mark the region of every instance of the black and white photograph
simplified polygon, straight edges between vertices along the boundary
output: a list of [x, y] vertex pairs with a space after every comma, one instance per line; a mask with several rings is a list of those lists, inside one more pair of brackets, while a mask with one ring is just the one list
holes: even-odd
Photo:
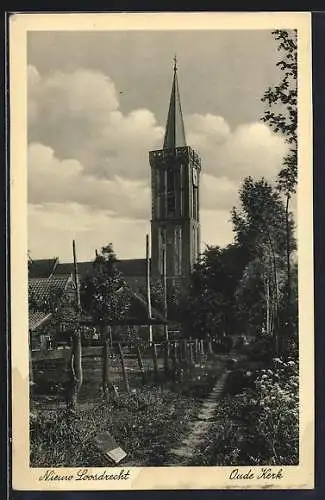
[[[19, 257], [12, 258], [13, 294], [13, 354], [13, 420], [23, 419], [18, 404], [23, 392], [25, 451], [16, 452], [40, 489], [65, 488], [123, 489], [144, 487], [144, 474], [150, 489], [196, 487], [209, 488], [310, 487], [313, 483], [313, 373], [312, 188], [309, 49], [309, 16], [291, 13], [287, 17], [250, 14], [214, 14], [207, 30], [202, 22], [184, 29], [176, 13], [175, 22], [164, 28], [164, 15], [117, 14], [116, 26], [108, 13], [86, 28], [79, 19], [48, 15], [24, 29], [25, 53], [17, 74], [13, 113], [22, 105], [25, 134], [17, 134], [11, 177], [13, 213], [12, 248], [19, 247]], [[19, 313], [18, 297], [26, 299]], [[25, 86], [18, 80], [25, 72]], [[11, 71], [19, 67], [16, 58]]]

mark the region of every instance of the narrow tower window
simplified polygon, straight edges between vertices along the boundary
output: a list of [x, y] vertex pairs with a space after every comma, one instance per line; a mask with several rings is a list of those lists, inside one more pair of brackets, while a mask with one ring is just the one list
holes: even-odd
[[196, 220], [198, 220], [198, 188], [195, 186], [193, 186], [193, 218]]
[[181, 275], [182, 273], [182, 229], [180, 226], [176, 226], [174, 231], [175, 241], [174, 243], [175, 247], [175, 257], [174, 261], [175, 269], [175, 275]]
[[175, 173], [173, 170], [169, 169], [167, 171], [167, 215], [170, 216], [174, 216], [176, 211], [176, 207], [175, 188]]
[[155, 203], [156, 213], [156, 217], [159, 218], [161, 217], [161, 189], [160, 172], [158, 169], [156, 172], [156, 179], [155, 192], [153, 193], [153, 197], [155, 197]]

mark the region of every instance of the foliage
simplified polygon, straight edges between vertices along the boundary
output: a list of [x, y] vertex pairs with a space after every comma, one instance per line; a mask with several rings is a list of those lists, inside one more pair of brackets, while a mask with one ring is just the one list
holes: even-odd
[[[298, 364], [292, 360], [285, 362], [278, 358], [274, 362], [274, 370], [264, 370], [258, 378], [256, 383], [257, 393], [256, 406], [260, 408], [257, 422], [260, 435], [264, 435], [268, 451], [273, 463], [297, 464], [299, 444], [299, 387]], [[251, 403], [255, 403], [254, 399]]]
[[[31, 422], [30, 431], [31, 452], [30, 459], [33, 467], [92, 467], [109, 466], [109, 461], [105, 459], [94, 445], [94, 438], [97, 433], [111, 429], [115, 439], [128, 454], [127, 461], [139, 466], [167, 464], [170, 449], [176, 447], [189, 429], [189, 425], [200, 405], [200, 399], [208, 394], [214, 384], [216, 374], [220, 375], [221, 366], [216, 366], [205, 378], [206, 367], [198, 371], [201, 376], [188, 377], [175, 388], [172, 384], [166, 384], [162, 387], [150, 385], [133, 389], [131, 395], [121, 394], [119, 404], [113, 406], [96, 402], [80, 405], [79, 412], [73, 415], [60, 411], [48, 411], [41, 407], [35, 420]], [[94, 389], [92, 385], [89, 389], [89, 399], [93, 400]]]
[[291, 256], [294, 249], [291, 245], [290, 236], [290, 225], [292, 222], [292, 215], [289, 208], [291, 199], [296, 191], [297, 177], [297, 77], [297, 34], [296, 30], [289, 31], [281, 30], [276, 30], [272, 32], [278, 45], [278, 50], [281, 55], [281, 57], [277, 64], [280, 70], [280, 82], [272, 88], [268, 88], [261, 100], [266, 103], [267, 108], [262, 119], [264, 122], [268, 123], [275, 133], [280, 133], [288, 145], [289, 149], [283, 160], [282, 167], [279, 172], [277, 178], [277, 186], [280, 192], [283, 193], [286, 199], [286, 260], [287, 272], [286, 295], [286, 307], [283, 308], [283, 312], [286, 317], [286, 323], [284, 343], [282, 349], [286, 350], [287, 337], [296, 333], [297, 324], [293, 314], [294, 307], [291, 303], [295, 301], [294, 294], [292, 281]]
[[236, 302], [237, 308], [236, 310], [241, 333], [252, 335], [257, 335], [265, 321], [265, 291], [263, 275], [265, 271], [264, 266], [256, 259], [247, 264], [244, 270], [241, 278], [238, 282], [234, 295]]
[[[162, 280], [158, 278], [151, 278], [150, 283], [150, 290], [151, 304], [152, 308], [156, 309], [161, 313], [163, 313], [164, 305], [164, 290]], [[147, 299], [147, 286], [146, 281], [142, 280], [136, 283], [137, 288], [140, 293], [142, 297]]]
[[[251, 381], [244, 383], [244, 375], [240, 372], [237, 377], [237, 391], [232, 389], [232, 394], [225, 397], [218, 405], [216, 417], [218, 422], [211, 430], [204, 445], [192, 465], [224, 465], [228, 466], [243, 465], [296, 465], [299, 460], [299, 406], [298, 363], [291, 358], [285, 362], [279, 359], [274, 359], [272, 367], [268, 369], [258, 370], [254, 385]], [[246, 380], [251, 380], [252, 373], [248, 372]]]
[[91, 275], [84, 278], [80, 285], [80, 294], [82, 309], [93, 318], [94, 321], [100, 323], [104, 321], [113, 323], [125, 317], [130, 307], [131, 299], [131, 293], [127, 284], [118, 270], [116, 264], [117, 259], [111, 244], [101, 248], [101, 253], [97, 254], [93, 264], [93, 271]]
[[267, 108], [262, 119], [265, 122], [273, 129], [275, 133], [280, 133], [284, 138], [290, 147], [288, 154], [284, 158], [283, 166], [278, 175], [278, 184], [280, 189], [289, 196], [294, 193], [297, 180], [297, 34], [295, 30], [289, 32], [284, 30], [276, 30], [272, 32], [278, 47], [281, 57], [277, 64], [281, 72], [280, 80], [278, 84], [273, 87], [269, 87], [264, 94], [262, 101], [267, 104]]
[[262, 255], [273, 251], [280, 255], [284, 255], [286, 238], [285, 231], [285, 207], [278, 191], [274, 189], [270, 183], [263, 178], [256, 180], [249, 176], [245, 178], [239, 192], [240, 204], [240, 208], [233, 208], [232, 213], [232, 221], [236, 239], [239, 243], [248, 248], [252, 255]]
[[239, 193], [240, 207], [232, 209], [232, 219], [237, 243], [246, 248], [251, 258], [244, 271], [236, 291], [239, 317], [245, 322], [248, 333], [255, 333], [265, 325], [268, 333], [273, 333], [276, 343], [281, 328], [279, 311], [281, 301], [285, 298], [286, 272], [287, 229], [289, 230], [290, 246], [294, 249], [295, 243], [293, 232], [293, 222], [289, 220], [289, 227], [286, 222], [286, 208], [279, 192], [263, 178], [256, 180], [248, 176], [244, 181]]
[[238, 244], [234, 245], [229, 245], [225, 248], [208, 246], [201, 256], [200, 260], [195, 267], [191, 277], [190, 288], [187, 297], [187, 308], [184, 315], [185, 323], [185, 327], [189, 335], [200, 337], [205, 337], [208, 333], [213, 336], [220, 336], [225, 333], [229, 334], [234, 332], [237, 326], [236, 321], [236, 305], [234, 297], [234, 293], [238, 282], [248, 258], [248, 254], [243, 246]]
[[273, 341], [270, 335], [259, 335], [251, 342], [246, 347], [245, 345], [244, 351], [250, 361], [263, 362], [268, 364], [271, 362], [273, 350]]

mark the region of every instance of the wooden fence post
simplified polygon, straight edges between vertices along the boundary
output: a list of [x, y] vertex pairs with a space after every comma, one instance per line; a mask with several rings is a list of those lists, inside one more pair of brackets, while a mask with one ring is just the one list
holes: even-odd
[[177, 344], [178, 356], [178, 363], [181, 364], [183, 359], [182, 346], [181, 342], [180, 340]]
[[116, 387], [111, 378], [110, 355], [112, 351], [111, 334], [111, 329], [109, 325], [101, 325], [102, 350], [102, 370], [103, 368], [102, 377], [102, 390], [104, 398], [109, 402], [110, 396], [110, 391], [112, 392], [115, 400], [116, 401], [120, 398]]
[[207, 339], [208, 354], [212, 354], [213, 353], [212, 346], [211, 338], [210, 334], [208, 334]]
[[195, 362], [198, 363], [199, 359], [198, 341], [197, 337], [195, 340]]
[[156, 345], [157, 344], [153, 343], [151, 349], [152, 349], [153, 363], [154, 371], [154, 375], [157, 382], [158, 379], [158, 367], [157, 354], [157, 350]]
[[190, 365], [193, 365], [194, 364], [193, 349], [193, 344], [190, 340], [189, 347], [189, 357]]
[[70, 362], [71, 384], [71, 391], [69, 395], [68, 403], [68, 407], [74, 410], [76, 408], [78, 396], [82, 385], [83, 374], [82, 373], [82, 358], [81, 335], [81, 331], [77, 328], [72, 334], [71, 355]]
[[73, 240], [73, 251], [74, 273], [73, 272], [75, 291], [75, 296], [76, 300], [75, 309], [77, 320], [75, 317], [74, 323], [77, 323], [72, 332], [71, 355], [70, 363], [71, 383], [71, 391], [68, 398], [68, 407], [74, 410], [76, 408], [78, 396], [81, 388], [83, 379], [82, 364], [82, 356], [81, 333], [79, 325], [79, 315], [81, 311], [80, 295], [76, 250], [75, 240]]
[[174, 341], [173, 345], [173, 349], [175, 361], [176, 365], [177, 365], [179, 361], [179, 357], [178, 342], [176, 341]]
[[128, 378], [126, 370], [124, 358], [122, 349], [120, 343], [118, 343], [118, 351], [120, 359], [122, 370], [123, 377], [125, 386], [127, 393], [130, 393], [130, 390]]
[[204, 348], [204, 341], [202, 338], [200, 342], [201, 346], [201, 354], [203, 357], [205, 353]]
[[168, 375], [169, 369], [169, 341], [165, 341], [164, 344], [164, 367], [165, 375]]
[[138, 343], [136, 346], [136, 351], [139, 368], [141, 373], [142, 381], [144, 384], [145, 380], [145, 372], [142, 357], [140, 347]]
[[176, 374], [177, 364], [177, 345], [176, 341], [173, 342], [172, 357], [172, 374], [175, 379]]
[[183, 345], [184, 361], [186, 364], [188, 360], [188, 351], [187, 340], [184, 340]]

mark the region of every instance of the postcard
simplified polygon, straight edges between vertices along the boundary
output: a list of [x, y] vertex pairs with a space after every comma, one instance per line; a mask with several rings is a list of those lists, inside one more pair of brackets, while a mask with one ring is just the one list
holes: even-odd
[[312, 96], [311, 91], [311, 15], [307, 13], [165, 13], [62, 13], [12, 14], [9, 21], [11, 292], [12, 433], [12, 487], [17, 490], [52, 490], [309, 489], [314, 489], [314, 377]]

